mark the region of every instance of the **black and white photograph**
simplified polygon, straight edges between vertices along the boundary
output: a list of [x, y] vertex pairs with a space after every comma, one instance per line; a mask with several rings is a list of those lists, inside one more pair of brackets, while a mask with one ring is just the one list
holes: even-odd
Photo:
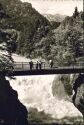
[[82, 0], [0, 0], [0, 125], [84, 125], [84, 1]]

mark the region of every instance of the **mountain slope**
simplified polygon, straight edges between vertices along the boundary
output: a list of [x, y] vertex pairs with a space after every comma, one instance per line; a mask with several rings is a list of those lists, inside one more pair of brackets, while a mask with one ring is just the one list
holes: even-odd
[[50, 22], [53, 21], [58, 22], [62, 22], [66, 16], [67, 15], [54, 14], [56, 15], [48, 14], [44, 14], [44, 18], [45, 16]]
[[59, 26], [64, 19], [65, 19], [66, 15], [54, 14], [56, 15], [48, 14], [44, 14], [43, 16], [47, 18], [51, 24], [52, 29], [56, 29], [58, 26], [59, 28]]
[[2, 4], [4, 12], [7, 16], [6, 18], [6, 16], [0, 19], [0, 28], [7, 29], [14, 29], [18, 31], [18, 40], [16, 44], [17, 47], [16, 52], [20, 54], [24, 55], [27, 57], [31, 57], [36, 58], [34, 57], [40, 56], [47, 59], [52, 59], [58, 62], [60, 65], [64, 63], [61, 62], [67, 61], [70, 66], [70, 63], [76, 61], [77, 58], [84, 56], [84, 51], [83, 32], [83, 14], [81, 11], [80, 13], [78, 12], [77, 16], [74, 16], [74, 13], [72, 17], [67, 17], [63, 20], [58, 28], [54, 28], [54, 30], [52, 30], [50, 22], [44, 17], [40, 14], [33, 8], [32, 8], [31, 4], [27, 3], [23, 3], [19, 0], [1, 0], [0, 3]]
[[[71, 57], [71, 61], [76, 61], [77, 58], [84, 56], [84, 43], [83, 39], [84, 41], [83, 34], [83, 25], [82, 14], [84, 13], [80, 12], [78, 16], [75, 19], [72, 15], [72, 17], [66, 17], [65, 19], [57, 30], [54, 30], [55, 36], [54, 35], [55, 41], [57, 41], [55, 45], [59, 46], [57, 45], [59, 45], [60, 50], [59, 59], [60, 57], [61, 56], [62, 56], [62, 59], [65, 60], [69, 61], [70, 64], [70, 59]], [[61, 53], [62, 55], [60, 55]]]
[[[73, 17], [67, 17], [63, 20], [58, 28], [51, 31], [52, 32], [48, 34], [45, 38], [41, 40], [41, 43], [44, 43], [45, 47], [44, 46], [43, 51], [44, 53], [46, 58], [49, 59], [53, 59], [54, 61], [59, 63], [59, 65], [63, 65], [63, 62], [67, 62], [69, 66], [70, 64], [71, 66], [72, 62], [74, 62], [80, 57], [84, 57], [84, 46], [83, 29], [84, 28], [83, 21], [83, 12], [79, 12], [79, 13], [76, 17], [72, 16]], [[45, 43], [47, 43], [48, 42], [47, 46]], [[47, 51], [49, 52], [47, 55]], [[45, 49], [46, 48], [48, 49]]]
[[[17, 53], [24, 55], [30, 56], [34, 50], [35, 49], [34, 46], [35, 42], [37, 42], [44, 36], [48, 33], [50, 24], [49, 21], [40, 14], [33, 8], [32, 9], [32, 5], [28, 3], [23, 3], [19, 0], [0, 0], [0, 4], [1, 4], [6, 14], [7, 14], [9, 18], [4, 18], [0, 20], [1, 24], [0, 23], [0, 28], [7, 29], [7, 28], [10, 29], [14, 29], [18, 31], [19, 33], [19, 40], [17, 44]], [[41, 31], [40, 32], [40, 33], [37, 32]]]

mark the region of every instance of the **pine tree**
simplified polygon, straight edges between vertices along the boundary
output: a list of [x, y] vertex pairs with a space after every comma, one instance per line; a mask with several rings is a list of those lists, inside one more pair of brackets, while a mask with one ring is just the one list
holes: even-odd
[[79, 14], [78, 9], [79, 8], [75, 7], [75, 12], [74, 10], [73, 17], [76, 18]]

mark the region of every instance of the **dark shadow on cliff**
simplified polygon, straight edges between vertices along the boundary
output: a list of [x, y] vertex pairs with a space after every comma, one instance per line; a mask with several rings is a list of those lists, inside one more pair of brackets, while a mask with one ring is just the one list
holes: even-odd
[[73, 103], [78, 110], [79, 110], [82, 114], [84, 118], [84, 74], [79, 74], [78, 78], [76, 79], [73, 85], [74, 94], [72, 99], [73, 101]]
[[18, 95], [16, 91], [12, 89], [8, 80], [6, 80], [4, 76], [0, 76], [0, 125], [28, 125], [27, 116], [28, 118], [28, 113], [26, 108], [18, 99]]

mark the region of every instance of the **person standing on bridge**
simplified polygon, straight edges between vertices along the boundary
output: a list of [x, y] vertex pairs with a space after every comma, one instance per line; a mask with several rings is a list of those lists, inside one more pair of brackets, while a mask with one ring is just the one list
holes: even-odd
[[41, 71], [42, 67], [42, 63], [43, 62], [39, 61], [39, 68]]
[[50, 68], [53, 68], [53, 62], [54, 61], [50, 60], [49, 61]]
[[38, 71], [39, 66], [39, 62], [37, 60], [36, 64], [36, 68]]
[[30, 69], [31, 71], [33, 68], [33, 63], [32, 59], [29, 63]]

